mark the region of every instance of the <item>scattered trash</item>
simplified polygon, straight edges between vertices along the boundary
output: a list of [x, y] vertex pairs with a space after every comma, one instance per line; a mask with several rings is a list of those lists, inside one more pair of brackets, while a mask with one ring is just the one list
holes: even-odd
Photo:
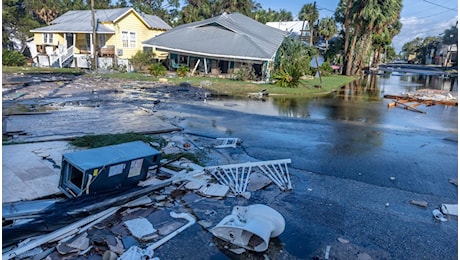
[[227, 193], [229, 189], [229, 187], [225, 185], [216, 184], [212, 183], [208, 183], [210, 184], [205, 185], [199, 189], [199, 193], [205, 196], [211, 196], [220, 197], [224, 197]]
[[158, 241], [155, 242], [147, 247], [146, 249], [152, 250], [152, 252], [157, 248], [174, 237], [175, 236], [195, 223], [196, 221], [194, 217], [188, 213], [180, 213], [170, 212], [170, 216], [174, 218], [181, 218], [185, 219], [189, 222], [183, 226], [175, 231], [164, 237]]
[[156, 235], [157, 230], [153, 228], [153, 225], [145, 218], [137, 218], [135, 219], [129, 220], [124, 222], [125, 225], [133, 236], [141, 240], [148, 240], [154, 235]]
[[458, 204], [442, 204], [441, 206], [441, 210], [443, 214], [448, 215], [458, 216]]
[[326, 248], [325, 255], [325, 259], [328, 260], [329, 259], [329, 255], [331, 247], [329, 244]]
[[216, 178], [220, 183], [229, 187], [235, 195], [242, 195], [247, 189], [250, 175], [251, 175], [254, 169], [258, 169], [267, 177], [277, 185], [280, 189], [284, 191], [292, 189], [287, 163], [291, 163], [291, 159], [283, 159], [281, 160], [277, 160], [257, 162], [250, 162], [237, 164], [218, 166], [206, 167], [206, 171]]
[[149, 249], [150, 248], [142, 249], [137, 246], [132, 246], [117, 259], [119, 260], [123, 260], [142, 259], [150, 259], [152, 258], [154, 254], [153, 250]]
[[343, 238], [339, 238], [337, 239], [340, 243], [344, 244], [348, 244], [349, 242], [349, 240]]
[[426, 208], [428, 207], [428, 202], [424, 201], [416, 200], [410, 200], [409, 202], [414, 205]]
[[246, 207], [240, 206], [235, 206], [232, 211], [231, 215], [224, 217], [211, 231], [214, 236], [238, 246], [257, 252], [262, 252], [268, 249], [269, 239], [272, 237], [277, 237], [284, 231], [285, 225], [285, 221], [282, 215], [274, 209], [262, 204], [255, 204]]
[[396, 181], [396, 177], [392, 176], [391, 178], [390, 176], [390, 180], [394, 181], [395, 179]]
[[240, 141], [238, 138], [216, 138], [218, 144], [213, 147], [215, 148], [236, 148]]
[[432, 213], [434, 217], [436, 220], [444, 222], [447, 221], [447, 220], [441, 212], [437, 209], [436, 209], [432, 211]]
[[359, 252], [361, 253], [358, 253], [357, 258], [359, 260], [372, 260], [372, 257], [368, 254], [363, 252]]
[[448, 179], [448, 182], [456, 186], [458, 186], [458, 180], [456, 179]]
[[246, 252], [246, 249], [242, 248], [237, 248], [233, 249], [230, 249], [228, 250], [238, 255], [242, 254], [242, 253]]
[[258, 172], [253, 172], [249, 177], [249, 182], [247, 188], [247, 190], [251, 192], [254, 191], [262, 189], [272, 183], [272, 182], [269, 178], [262, 174]]
[[388, 207], [390, 206], [390, 203], [386, 203], [385, 206]]

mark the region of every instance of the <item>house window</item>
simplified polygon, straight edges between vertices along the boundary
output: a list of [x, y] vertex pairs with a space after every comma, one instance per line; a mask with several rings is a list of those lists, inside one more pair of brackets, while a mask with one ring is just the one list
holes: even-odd
[[106, 45], [106, 36], [107, 35], [102, 34], [98, 35], [98, 43], [99, 45], [97, 46], [102, 47]]
[[122, 31], [122, 46], [126, 48], [135, 48], [136, 46], [136, 34], [137, 33], [133, 32]]
[[129, 47], [131, 48], [135, 48], [136, 46], [136, 33], [134, 32], [130, 32], [129, 37], [130, 35], [129, 40]]
[[91, 48], [91, 35], [89, 34], [85, 34], [86, 48], [86, 50], [90, 50]]
[[44, 33], [44, 43], [47, 44], [52, 44], [53, 42], [53, 34], [51, 33]]

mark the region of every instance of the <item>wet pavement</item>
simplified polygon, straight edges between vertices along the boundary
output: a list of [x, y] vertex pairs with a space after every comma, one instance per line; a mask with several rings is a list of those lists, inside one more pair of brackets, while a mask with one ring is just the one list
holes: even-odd
[[[126, 100], [130, 106], [146, 108], [166, 123], [180, 128], [198, 144], [210, 137], [237, 137], [243, 141], [241, 147], [219, 150], [222, 157], [210, 157], [207, 165], [237, 163], [254, 160], [292, 159], [290, 169], [293, 186], [293, 191], [282, 192], [274, 185], [252, 193], [250, 200], [238, 197], [221, 200], [203, 198], [193, 193], [188, 193], [176, 199], [168, 210], [187, 210], [199, 218], [215, 224], [236, 205], [265, 204], [279, 211], [286, 219], [286, 228], [280, 237], [270, 240], [269, 249], [264, 253], [246, 253], [237, 255], [229, 251], [229, 245], [219, 241], [202, 226], [194, 225], [156, 250], [154, 255], [162, 259], [313, 259], [325, 259], [325, 250], [330, 246], [329, 259], [357, 259], [368, 255], [373, 259], [457, 259], [458, 243], [458, 223], [455, 217], [448, 217], [448, 222], [439, 222], [433, 218], [432, 211], [444, 203], [456, 204], [458, 200], [457, 186], [449, 183], [448, 179], [457, 179], [458, 157], [457, 107], [436, 106], [419, 108], [426, 110], [427, 114], [420, 114], [398, 108], [387, 109], [388, 101], [381, 98], [384, 94], [425, 86], [418, 82], [402, 80], [399, 75], [378, 79], [378, 85], [371, 87], [351, 86], [324, 99], [294, 100], [278, 99], [278, 106], [273, 106], [273, 102], [208, 99], [205, 103], [202, 90], [183, 87], [150, 89], [152, 83], [129, 83], [138, 92], [139, 103], [129, 98], [132, 94], [122, 88], [126, 83], [99, 80], [97, 85], [111, 95], [98, 95], [99, 104], [105, 107], [107, 100], [118, 109]], [[5, 104], [17, 103], [40, 102], [40, 97], [26, 97], [30, 92], [25, 95], [10, 96]], [[146, 107], [142, 95], [160, 99], [159, 103]], [[428, 208], [411, 205], [410, 200], [428, 201]], [[91, 96], [86, 91], [80, 98], [81, 104]], [[61, 90], [74, 91], [70, 82]], [[55, 92], [48, 92], [47, 98], [58, 98]], [[117, 128], [109, 124], [102, 132]], [[76, 82], [86, 86], [83, 79], [77, 77]], [[33, 133], [32, 128], [23, 128], [26, 133]], [[73, 103], [80, 94], [72, 93]], [[206, 214], [210, 209], [217, 213], [213, 215]], [[45, 87], [41, 93], [50, 89]]]

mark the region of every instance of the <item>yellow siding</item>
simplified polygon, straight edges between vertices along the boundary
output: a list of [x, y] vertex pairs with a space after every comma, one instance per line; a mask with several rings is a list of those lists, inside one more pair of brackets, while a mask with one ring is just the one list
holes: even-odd
[[[132, 12], [127, 15], [118, 21], [115, 25], [116, 37], [114, 37], [115, 44], [110, 44], [115, 46], [116, 49], [123, 49], [123, 55], [119, 58], [130, 58], [137, 52], [143, 50], [142, 42], [151, 38], [163, 32], [159, 30], [152, 30], [147, 27], [133, 12]], [[123, 47], [122, 42], [122, 31], [132, 32], [136, 32], [136, 48], [129, 48]]]
[[34, 33], [34, 41], [36, 45], [40, 45], [43, 44], [44, 39], [43, 38], [43, 34], [41, 33]]
[[54, 33], [56, 34], [53, 34], [53, 45], [61, 45], [65, 44], [64, 34], [62, 33], [58, 34]]
[[64, 43], [64, 39], [63, 34], [61, 34], [53, 33], [53, 39], [52, 43], [44, 43], [44, 33], [34, 33], [34, 40], [36, 45], [55, 45], [62, 44]]

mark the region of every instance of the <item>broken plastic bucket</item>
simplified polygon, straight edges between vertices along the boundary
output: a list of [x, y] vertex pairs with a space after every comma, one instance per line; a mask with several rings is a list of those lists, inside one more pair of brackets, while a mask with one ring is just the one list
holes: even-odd
[[245, 207], [239, 206], [235, 206], [231, 214], [222, 219], [211, 231], [214, 236], [238, 246], [254, 251], [259, 252], [265, 251], [268, 247], [270, 237], [278, 237], [285, 230], [285, 221], [282, 215], [275, 210], [265, 205], [260, 204], [256, 204]]

